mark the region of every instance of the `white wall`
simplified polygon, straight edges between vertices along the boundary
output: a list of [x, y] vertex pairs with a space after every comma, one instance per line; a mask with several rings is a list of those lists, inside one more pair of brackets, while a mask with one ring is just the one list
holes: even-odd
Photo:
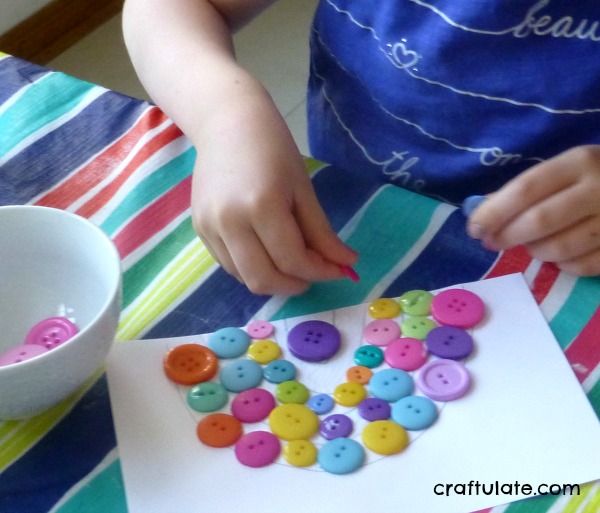
[[0, 34], [4, 33], [37, 11], [43, 6], [49, 3], [52, 0], [0, 0]]

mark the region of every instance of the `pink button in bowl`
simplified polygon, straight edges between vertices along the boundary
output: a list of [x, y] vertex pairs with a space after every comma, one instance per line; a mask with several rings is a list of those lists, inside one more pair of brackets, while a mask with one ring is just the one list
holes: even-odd
[[432, 315], [436, 321], [444, 325], [466, 328], [472, 327], [481, 321], [485, 313], [485, 307], [483, 301], [475, 294], [467, 290], [459, 289], [448, 289], [436, 295], [433, 299], [431, 305]]
[[247, 466], [256, 468], [263, 467], [272, 463], [278, 458], [281, 450], [281, 446], [278, 438], [270, 432], [262, 431], [255, 431], [244, 435], [239, 439], [235, 445], [235, 454], [239, 462]]
[[22, 362], [49, 351], [45, 347], [37, 345], [27, 345], [23, 344], [9, 349], [1, 354], [0, 355], [0, 367]]
[[68, 340], [78, 333], [78, 327], [65, 317], [50, 317], [39, 322], [30, 329], [25, 338], [25, 344], [42, 346], [49, 350], [54, 348]]
[[400, 326], [393, 320], [389, 319], [378, 319], [368, 323], [363, 330], [363, 337], [368, 343], [379, 346], [385, 346], [400, 336], [401, 332]]
[[274, 331], [274, 326], [267, 321], [257, 320], [253, 320], [247, 325], [246, 330], [250, 337], [254, 339], [265, 339], [272, 335]]
[[396, 340], [390, 343], [386, 349], [384, 355], [386, 363], [391, 367], [401, 369], [407, 371], [413, 371], [421, 367], [427, 361], [428, 353], [423, 342], [417, 339], [405, 337]]
[[244, 391], [238, 394], [232, 402], [231, 407], [232, 414], [240, 421], [249, 423], [258, 422], [266, 418], [276, 405], [273, 395], [267, 390], [259, 388], [252, 388]]

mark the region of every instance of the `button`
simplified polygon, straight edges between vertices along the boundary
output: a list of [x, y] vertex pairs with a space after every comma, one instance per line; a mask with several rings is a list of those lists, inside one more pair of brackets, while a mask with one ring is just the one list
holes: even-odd
[[259, 320], [253, 320], [247, 325], [246, 330], [250, 337], [254, 339], [265, 339], [271, 336], [274, 332], [274, 326], [267, 321]]
[[336, 327], [329, 323], [317, 320], [302, 322], [295, 326], [288, 334], [288, 346], [293, 355], [302, 360], [310, 362], [319, 362], [330, 358], [338, 352], [341, 343], [340, 334]]
[[433, 296], [430, 292], [423, 290], [412, 290], [404, 293], [399, 299], [403, 312], [410, 316], [426, 316], [430, 314], [431, 303]]
[[358, 412], [361, 417], [370, 422], [389, 419], [391, 412], [391, 408], [388, 402], [382, 399], [370, 397], [361, 402], [358, 407]]
[[79, 330], [77, 326], [68, 319], [64, 317], [50, 317], [39, 322], [31, 328], [25, 337], [24, 343], [42, 346], [49, 350], [52, 349], [65, 342], [77, 334]]
[[343, 383], [337, 386], [334, 390], [333, 396], [335, 401], [342, 406], [351, 407], [355, 406], [361, 402], [366, 397], [367, 393], [363, 385], [355, 382], [346, 382], [348, 383]]
[[257, 387], [262, 382], [262, 366], [251, 360], [236, 360], [238, 361], [232, 362], [221, 370], [220, 375], [221, 382], [228, 391], [235, 392], [239, 392]]
[[372, 451], [378, 454], [385, 455], [390, 455], [398, 453], [405, 449], [409, 442], [409, 438], [404, 428], [392, 421], [388, 420], [380, 420], [368, 424], [364, 429], [362, 433], [362, 439], [365, 446]]
[[256, 431], [246, 434], [239, 439], [235, 445], [234, 451], [238, 461], [244, 465], [254, 468], [258, 468], [266, 466], [272, 463], [278, 458], [281, 451], [281, 446], [279, 441], [276, 436], [266, 431]]
[[354, 362], [358, 365], [370, 368], [378, 367], [383, 361], [384, 357], [383, 352], [379, 347], [371, 345], [362, 345], [355, 351], [354, 356]]
[[279, 360], [274, 360], [267, 365], [264, 370], [264, 378], [268, 381], [275, 384], [292, 380], [296, 377], [296, 369], [293, 363], [286, 360], [278, 359]]
[[383, 347], [399, 337], [401, 333], [399, 325], [394, 321], [390, 319], [376, 319], [376, 320], [369, 322], [365, 327], [363, 331], [363, 337], [368, 343]]
[[263, 365], [268, 363], [278, 358], [281, 354], [281, 350], [278, 344], [271, 340], [258, 340], [250, 345], [248, 352], [248, 357]]
[[485, 307], [483, 301], [475, 294], [467, 290], [459, 289], [448, 289], [436, 295], [433, 300], [431, 305], [433, 317], [441, 324], [465, 328], [473, 327], [483, 319], [485, 312]]
[[412, 393], [414, 389], [414, 383], [412, 377], [404, 371], [399, 369], [386, 369], [375, 373], [370, 382], [369, 389], [372, 395], [379, 398], [390, 402], [394, 402]]
[[282, 403], [286, 403], [304, 404], [308, 399], [310, 395], [309, 391], [302, 383], [295, 381], [286, 381], [277, 385], [276, 390], [276, 398]]
[[190, 407], [196, 411], [201, 412], [213, 412], [221, 409], [228, 402], [228, 394], [225, 388], [220, 383], [204, 382], [193, 387], [188, 391], [187, 398], [187, 402]]
[[359, 365], [349, 368], [346, 372], [346, 377], [349, 382], [353, 382], [363, 384], [367, 384], [374, 373], [367, 367]]
[[441, 358], [459, 360], [466, 358], [472, 353], [474, 346], [472, 337], [464, 330], [460, 328], [448, 326], [441, 326], [430, 331], [426, 338], [426, 346], [431, 353]]
[[401, 369], [407, 371], [413, 371], [421, 367], [427, 361], [428, 355], [425, 345], [420, 340], [406, 337], [397, 340], [391, 343], [385, 350], [384, 354], [386, 363], [391, 367]]
[[376, 319], [390, 319], [396, 317], [400, 314], [401, 310], [400, 306], [397, 302], [392, 299], [384, 298], [380, 298], [370, 303], [368, 309], [370, 316]]
[[312, 411], [319, 415], [329, 413], [333, 408], [335, 404], [334, 400], [330, 395], [326, 394], [320, 394], [313, 396], [308, 400], [307, 405]]
[[422, 396], [407, 396], [394, 403], [392, 407], [392, 419], [403, 427], [408, 430], [422, 430], [427, 428], [435, 422], [438, 416], [437, 408], [431, 400]]
[[192, 385], [209, 380], [214, 377], [218, 369], [218, 360], [216, 355], [208, 348], [199, 344], [190, 343], [177, 346], [168, 351], [164, 360], [163, 365], [166, 375], [174, 382], [184, 385]]
[[314, 412], [304, 405], [296, 404], [283, 404], [273, 409], [269, 416], [269, 425], [272, 432], [280, 438], [287, 440], [309, 439], [317, 432], [319, 424], [318, 418]]
[[363, 447], [357, 441], [347, 438], [337, 438], [327, 442], [320, 448], [318, 455], [318, 462], [322, 469], [330, 473], [340, 475], [350, 473], [361, 467], [365, 458], [365, 452]]
[[232, 327], [228, 327], [220, 329], [208, 336], [208, 345], [219, 358], [236, 358], [245, 353], [248, 348], [250, 341], [249, 335], [244, 331], [238, 328]]
[[403, 335], [406, 337], [424, 340], [429, 332], [438, 325], [435, 322], [426, 317], [407, 317], [402, 323], [401, 327]]
[[27, 345], [23, 344], [9, 349], [1, 354], [0, 355], [0, 367], [22, 362], [33, 358], [49, 351], [45, 347], [31, 344]]
[[353, 427], [353, 422], [348, 416], [341, 414], [333, 414], [322, 420], [319, 427], [319, 432], [325, 439], [330, 440], [341, 437], [347, 437], [352, 433]]
[[291, 465], [299, 467], [305, 467], [313, 465], [317, 459], [317, 450], [314, 444], [307, 440], [294, 440], [289, 442], [284, 446], [283, 455], [286, 461]]
[[239, 393], [232, 402], [231, 407], [232, 414], [241, 422], [252, 423], [264, 420], [276, 406], [275, 400], [272, 394], [267, 390], [259, 388], [253, 388]]
[[234, 417], [228, 414], [220, 413], [215, 413], [207, 416], [200, 421], [197, 426], [197, 435], [201, 442], [208, 446], [220, 448], [231, 446], [241, 437], [243, 432], [241, 423]]
[[449, 401], [457, 399], [466, 394], [470, 387], [471, 379], [467, 370], [462, 363], [451, 360], [440, 359], [431, 361], [422, 368], [417, 377], [417, 385], [420, 390], [430, 398], [436, 401]]

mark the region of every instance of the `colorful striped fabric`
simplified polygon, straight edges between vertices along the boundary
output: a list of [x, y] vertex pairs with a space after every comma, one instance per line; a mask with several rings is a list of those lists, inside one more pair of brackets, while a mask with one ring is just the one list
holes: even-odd
[[[112, 236], [122, 257], [124, 269], [124, 305], [118, 336], [120, 340], [186, 335], [213, 330], [224, 325], [243, 325], [253, 316], [278, 318], [358, 303], [379, 296], [395, 296], [410, 288], [433, 288], [514, 272], [522, 272], [596, 411], [600, 416], [600, 345], [596, 337], [600, 329], [600, 279], [579, 279], [559, 273], [554, 266], [532, 260], [520, 247], [499, 255], [485, 250], [466, 236], [462, 214], [452, 207], [387, 184], [378, 177], [338, 170], [308, 159], [306, 163], [320, 199], [335, 229], [362, 255], [357, 268], [363, 279], [357, 285], [348, 280], [315, 285], [300, 298], [254, 296], [217, 266], [194, 233], [189, 216], [190, 176], [195, 158], [194, 149], [172, 122], [156, 107], [0, 53], [0, 204], [33, 204], [59, 207], [89, 218]], [[0, 422], [0, 509], [1, 513], [82, 512], [122, 513], [127, 510], [105, 378], [100, 370], [77, 394], [36, 418], [23, 421]], [[592, 513], [600, 511], [600, 484], [587, 484], [579, 497], [542, 497], [488, 510], [484, 513]]]

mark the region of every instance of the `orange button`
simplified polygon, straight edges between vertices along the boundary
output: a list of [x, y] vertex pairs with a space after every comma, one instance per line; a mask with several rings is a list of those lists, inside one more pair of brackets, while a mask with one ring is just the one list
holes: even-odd
[[218, 367], [218, 360], [214, 352], [206, 347], [198, 344], [191, 343], [177, 346], [171, 349], [165, 357], [163, 364], [166, 375], [174, 382], [184, 385], [191, 385], [210, 380], [216, 374]]
[[232, 415], [220, 413], [216, 413], [207, 416], [198, 423], [197, 428], [197, 435], [201, 442], [208, 446], [220, 448], [230, 446], [236, 443], [243, 433], [242, 424]]
[[348, 369], [346, 373], [347, 380], [350, 382], [353, 382], [361, 384], [367, 384], [374, 373], [367, 367], [358, 365], [359, 366], [354, 366]]

